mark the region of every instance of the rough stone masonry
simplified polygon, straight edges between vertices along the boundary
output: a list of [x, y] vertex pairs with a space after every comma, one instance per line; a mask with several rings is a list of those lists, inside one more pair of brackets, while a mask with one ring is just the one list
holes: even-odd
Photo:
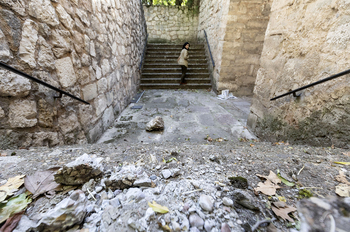
[[86, 105], [65, 96], [58, 99], [54, 98], [58, 93], [8, 71], [0, 69], [0, 148], [19, 147], [83, 143], [96, 141], [114, 119], [117, 114], [127, 106], [129, 100], [136, 92], [140, 75], [138, 71], [138, 66], [145, 43], [146, 27], [141, 1], [137, 0], [126, 1], [116, 0], [103, 1], [99, 0], [20, 0], [16, 1], [0, 0], [0, 60], [24, 72], [87, 101], [92, 105]]

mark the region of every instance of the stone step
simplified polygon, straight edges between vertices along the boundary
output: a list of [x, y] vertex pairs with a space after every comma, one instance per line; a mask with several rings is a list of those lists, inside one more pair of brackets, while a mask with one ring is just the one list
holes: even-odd
[[[151, 59], [174, 59], [178, 60], [176, 59], [178, 58], [180, 54], [146, 54], [146, 58], [145, 58], [146, 60]], [[195, 55], [190, 55], [190, 59], [206, 59], [206, 57], [205, 55], [193, 54]]]
[[190, 83], [185, 85], [181, 85], [178, 83], [168, 83], [170, 84], [163, 83], [159, 84], [155, 83], [141, 83], [140, 86], [141, 89], [211, 89], [211, 87], [212, 87], [210, 83]]
[[[176, 73], [181, 73], [182, 71], [181, 67], [178, 64], [178, 67], [174, 68], [144, 68], [143, 71], [145, 73], [169, 73], [167, 72]], [[186, 73], [208, 73], [208, 69], [207, 67], [205, 68], [188, 68]]]
[[[141, 83], [176, 83], [180, 83], [181, 78], [141, 78]], [[186, 77], [186, 82], [190, 84], [191, 83], [210, 83], [210, 79], [208, 78], [196, 78]]]
[[[170, 52], [179, 53], [183, 50], [175, 48], [174, 48], [147, 48], [147, 52], [150, 53], [157, 53]], [[203, 53], [203, 54], [205, 53], [205, 49], [203, 48], [199, 48], [195, 49], [190, 49], [189, 52], [190, 54], [195, 53]]]
[[[180, 78], [182, 74], [181, 75], [181, 72], [177, 73], [142, 73], [141, 79], [144, 78]], [[193, 78], [208, 78], [209, 80], [209, 73], [188, 73], [187, 72], [186, 77]]]
[[[179, 64], [175, 63], [146, 63], [148, 64], [144, 64], [143, 68], [146, 69], [155, 68], [175, 68], [180, 67]], [[205, 62], [205, 64], [193, 64], [189, 63], [189, 68], [208, 68], [208, 66]]]
[[[153, 64], [177, 64], [177, 59], [178, 57], [170, 59], [150, 58], [146, 58], [144, 62], [144, 65]], [[196, 59], [192, 58], [188, 61], [189, 65], [196, 64], [207, 64], [207, 60], [205, 59]]]
[[[170, 51], [158, 52], [160, 51], [154, 52], [148, 52], [147, 50], [146, 54], [146, 58], [148, 56], [167, 56], [172, 55], [170, 56], [175, 56], [179, 57], [180, 56], [180, 52], [178, 51]], [[195, 53], [191, 52], [192, 53], [189, 53], [190, 58], [192, 58], [194, 56], [204, 56], [205, 58], [205, 53], [203, 52], [199, 52]]]
[[[151, 44], [147, 44], [147, 49], [162, 48], [169, 48], [180, 49], [181, 51], [183, 44], [161, 44], [149, 43]], [[191, 44], [190, 46], [190, 50], [195, 49], [204, 49], [204, 45], [202, 44]]]

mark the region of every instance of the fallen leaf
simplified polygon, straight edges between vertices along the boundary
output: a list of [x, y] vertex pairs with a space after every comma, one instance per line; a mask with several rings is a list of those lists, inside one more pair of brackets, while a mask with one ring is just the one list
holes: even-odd
[[337, 194], [342, 197], [350, 197], [350, 186], [349, 186], [345, 184], [341, 184], [335, 187], [337, 189], [335, 190], [336, 194]]
[[335, 162], [333, 163], [345, 165], [350, 165], [350, 162]]
[[269, 180], [266, 180], [265, 183], [260, 182], [258, 183], [258, 187], [253, 190], [258, 191], [259, 191], [266, 195], [275, 195], [276, 191], [276, 189], [281, 188], [278, 185], [274, 184]]
[[278, 196], [278, 199], [282, 202], [286, 202], [286, 201], [285, 197], [281, 196]]
[[7, 202], [8, 203], [0, 205], [0, 224], [15, 214], [20, 212], [23, 211], [32, 200], [33, 199], [27, 198], [26, 192], [15, 197], [10, 198]]
[[345, 174], [344, 176], [344, 172], [339, 170], [339, 175], [338, 175], [335, 177], [338, 182], [346, 184], [350, 186], [350, 182], [347, 180]]
[[271, 181], [272, 183], [276, 184], [281, 183], [281, 179], [273, 172], [271, 170], [269, 176], [264, 176], [259, 174], [255, 174], [259, 177], [264, 178]]
[[296, 211], [296, 208], [295, 208], [291, 206], [286, 205], [286, 207], [276, 208], [278, 207], [272, 206], [271, 208], [274, 213], [278, 216], [284, 219], [284, 220], [288, 220], [290, 222], [294, 222], [294, 221], [288, 214], [292, 212]]
[[278, 177], [281, 181], [283, 183], [286, 185], [291, 187], [295, 185], [294, 183], [290, 182], [284, 178], [279, 174], [277, 174]]
[[157, 204], [154, 200], [153, 203], [148, 202], [148, 205], [152, 208], [154, 212], [163, 213], [163, 214], [169, 212], [169, 209], [167, 207]]
[[20, 212], [15, 214], [11, 217], [7, 219], [4, 225], [0, 228], [0, 232], [11, 232], [17, 227], [18, 223], [21, 219], [22, 215], [23, 215], [24, 211]]
[[251, 147], [254, 147], [254, 144], [250, 144]]
[[0, 186], [0, 202], [4, 201], [7, 197], [8, 196], [12, 196], [24, 182], [24, 181], [23, 177], [26, 175], [20, 175], [12, 178], [9, 178], [5, 185]]
[[7, 153], [0, 153], [0, 156], [5, 157], [7, 156]]
[[48, 192], [58, 187], [60, 185], [54, 181], [54, 175], [59, 169], [59, 167], [54, 167], [56, 168], [52, 168], [45, 171], [39, 171], [30, 176], [26, 176], [24, 180], [25, 188], [33, 194], [32, 198], [34, 199], [40, 195], [44, 193]]

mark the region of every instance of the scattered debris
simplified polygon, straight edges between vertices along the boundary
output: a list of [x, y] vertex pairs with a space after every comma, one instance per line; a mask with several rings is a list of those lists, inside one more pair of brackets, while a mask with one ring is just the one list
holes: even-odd
[[158, 204], [154, 201], [153, 202], [153, 203], [148, 202], [149, 207], [151, 207], [152, 208], [154, 212], [165, 214], [165, 213], [169, 212], [169, 209], [167, 208], [168, 207], [162, 206]]

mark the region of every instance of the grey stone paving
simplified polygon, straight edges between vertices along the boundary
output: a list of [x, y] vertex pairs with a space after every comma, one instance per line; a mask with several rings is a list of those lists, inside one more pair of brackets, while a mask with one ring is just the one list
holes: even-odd
[[[142, 97], [138, 103], [132, 103], [123, 111], [114, 124], [101, 138], [97, 143], [107, 143], [124, 141], [133, 142], [143, 142], [147, 143], [154, 142], [184, 142], [188, 141], [195, 142], [205, 142], [204, 138], [208, 136], [214, 139], [220, 138], [233, 141], [243, 137], [249, 139], [256, 138], [245, 128], [251, 102], [251, 98], [240, 98], [224, 100], [219, 100], [215, 93], [204, 90], [146, 90]], [[161, 116], [165, 123], [165, 129], [161, 132], [145, 132], [145, 125], [156, 116]], [[142, 109], [130, 109], [134, 106], [143, 106]]]

